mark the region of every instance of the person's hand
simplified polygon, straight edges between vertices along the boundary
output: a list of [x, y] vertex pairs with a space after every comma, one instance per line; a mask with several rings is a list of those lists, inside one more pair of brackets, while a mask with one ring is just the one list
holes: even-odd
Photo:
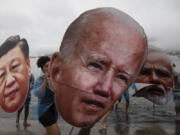
[[47, 72], [49, 71], [45, 72], [44, 77], [46, 79], [48, 79], [49, 75], [49, 72]]
[[47, 70], [47, 72], [45, 72], [44, 77], [49, 83], [50, 79], [50, 74]]

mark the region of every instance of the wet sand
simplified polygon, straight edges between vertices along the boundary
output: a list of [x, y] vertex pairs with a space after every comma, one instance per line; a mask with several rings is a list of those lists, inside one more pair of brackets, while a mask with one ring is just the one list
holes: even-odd
[[[130, 97], [130, 104], [128, 116], [126, 115], [125, 110], [125, 103], [124, 99], [118, 106], [118, 109], [113, 111], [108, 118], [107, 123], [108, 127], [107, 130], [102, 130], [99, 126], [97, 122], [91, 130], [91, 135], [180, 135], [180, 123], [176, 122], [175, 119], [174, 104], [172, 100], [166, 105], [154, 105], [150, 102], [144, 98]], [[0, 109], [0, 135], [39, 135], [43, 134], [45, 130], [38, 122], [36, 113], [37, 109], [37, 99], [32, 95], [32, 101], [30, 107], [29, 123], [31, 123], [31, 127], [24, 129], [23, 125], [24, 111], [21, 115], [20, 127], [18, 130], [16, 127], [16, 123], [15, 121], [16, 117], [16, 113], [10, 114], [5, 113]], [[71, 135], [75, 135], [79, 132], [80, 128], [73, 128], [72, 133], [71, 130], [72, 126], [68, 124], [60, 117], [58, 121], [59, 126], [63, 135], [69, 135], [71, 131], [71, 133]], [[133, 91], [131, 91], [132, 96]]]

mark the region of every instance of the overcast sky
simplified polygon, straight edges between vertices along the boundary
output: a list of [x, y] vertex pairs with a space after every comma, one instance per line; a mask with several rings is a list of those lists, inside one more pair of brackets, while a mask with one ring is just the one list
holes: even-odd
[[18, 34], [22, 37], [27, 38], [30, 48], [30, 55], [42, 55], [46, 53], [51, 53], [58, 50], [64, 33], [69, 24], [77, 17], [83, 12], [89, 9], [100, 7], [114, 7], [119, 9], [125, 12], [131, 16], [136, 20], [143, 26], [148, 37], [150, 41], [149, 43], [154, 45], [165, 50], [169, 49], [172, 50], [180, 50], [179, 44], [180, 42], [180, 0], [0, 0], [0, 45], [8, 36]]

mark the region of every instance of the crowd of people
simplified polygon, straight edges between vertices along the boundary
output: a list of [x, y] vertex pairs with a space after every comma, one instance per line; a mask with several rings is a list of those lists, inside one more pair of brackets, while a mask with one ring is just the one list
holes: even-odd
[[[26, 39], [20, 39], [20, 36], [10, 36], [0, 47], [0, 105], [3, 110], [9, 113], [17, 112], [16, 126], [19, 127], [19, 122], [21, 111], [25, 108], [24, 126], [27, 127], [31, 125], [27, 121], [29, 113], [29, 107], [31, 99], [31, 90], [38, 99], [37, 111], [39, 123], [46, 129], [44, 135], [61, 135], [57, 122], [59, 114], [65, 121], [74, 126], [81, 127], [79, 135], [89, 135], [94, 124], [100, 120], [100, 126], [106, 129], [107, 125], [106, 121], [108, 116], [112, 111], [114, 107], [117, 108], [118, 100], [120, 103], [122, 94], [126, 101], [126, 113], [128, 113], [130, 98], [128, 89], [131, 85], [135, 91], [137, 96], [144, 97], [153, 102], [159, 104], [166, 104], [169, 100], [169, 95], [170, 91], [174, 91], [174, 96], [176, 115], [176, 120], [180, 120], [179, 116], [180, 110], [180, 96], [179, 92], [180, 82], [180, 74], [175, 72], [172, 63], [166, 54], [162, 51], [156, 48], [152, 48], [148, 47], [147, 37], [143, 29], [138, 22], [124, 12], [114, 8], [97, 8], [85, 12], [72, 22], [65, 33], [60, 47], [60, 51], [53, 54], [51, 58], [48, 56], [42, 56], [37, 59], [37, 66], [41, 69], [42, 73], [36, 80], [32, 75], [30, 69], [29, 48]], [[147, 83], [152, 85], [140, 90], [136, 89], [135, 83]]]

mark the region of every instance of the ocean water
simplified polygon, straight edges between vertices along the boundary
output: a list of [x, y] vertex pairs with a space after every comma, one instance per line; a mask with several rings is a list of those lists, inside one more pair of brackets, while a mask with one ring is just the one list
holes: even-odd
[[37, 63], [36, 65], [37, 61], [38, 58], [36, 57], [37, 58], [32, 58], [30, 59], [31, 67], [31, 73], [33, 73], [34, 77], [37, 78], [41, 73], [41, 69], [37, 67]]

